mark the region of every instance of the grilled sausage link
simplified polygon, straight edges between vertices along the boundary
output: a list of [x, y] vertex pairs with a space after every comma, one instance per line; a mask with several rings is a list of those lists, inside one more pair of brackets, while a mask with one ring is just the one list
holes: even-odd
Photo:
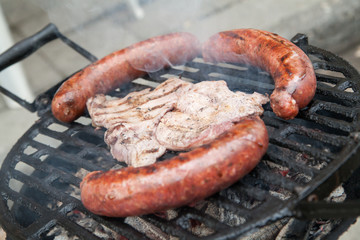
[[221, 32], [212, 36], [204, 43], [202, 53], [205, 61], [214, 62], [227, 62], [249, 64], [259, 67], [269, 73], [275, 81], [275, 88], [270, 98], [271, 102], [271, 106], [276, 115], [285, 119], [293, 119], [298, 113], [299, 109], [303, 108], [311, 101], [315, 94], [316, 86], [316, 78], [312, 64], [310, 60], [304, 52], [294, 44], [286, 39], [281, 37], [276, 34], [265, 31], [253, 29], [240, 29]]
[[88, 174], [81, 183], [81, 199], [84, 206], [93, 213], [111, 217], [122, 217], [147, 214], [178, 207], [203, 199], [229, 186], [251, 171], [258, 163], [267, 150], [268, 142], [268, 136], [266, 128], [262, 120], [258, 117], [248, 117], [235, 124], [231, 129], [221, 135], [211, 143], [197, 148], [189, 152], [183, 153], [170, 159], [139, 168], [130, 167], [104, 172], [98, 171]]
[[153, 72], [169, 66], [182, 64], [193, 59], [201, 53], [201, 46], [197, 38], [193, 35], [189, 33], [174, 33], [166, 35], [159, 36], [137, 43], [126, 48], [110, 54], [85, 68], [74, 75], [64, 82], [55, 95], [52, 102], [52, 111], [54, 116], [59, 120], [65, 122], [70, 122], [76, 119], [82, 115], [85, 109], [87, 99], [92, 96], [99, 93], [105, 93], [118, 87], [122, 84], [128, 82], [144, 75], [148, 72]]

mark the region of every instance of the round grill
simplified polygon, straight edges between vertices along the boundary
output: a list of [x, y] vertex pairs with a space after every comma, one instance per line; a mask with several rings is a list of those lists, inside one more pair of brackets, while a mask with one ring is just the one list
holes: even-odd
[[[297, 35], [293, 39], [310, 57], [316, 70], [318, 87], [315, 97], [309, 106], [301, 111], [295, 119], [288, 121], [276, 117], [268, 104], [262, 117], [267, 127], [270, 139], [269, 149], [258, 166], [248, 175], [230, 187], [194, 205], [150, 215], [124, 218], [108, 218], [95, 215], [87, 211], [81, 203], [79, 185], [83, 177], [91, 171], [122, 167], [126, 166], [113, 159], [103, 139], [104, 129], [96, 130], [91, 126], [91, 120], [85, 115], [72, 124], [59, 123], [52, 115], [48, 105], [39, 110], [40, 118], [17, 142], [7, 156], [0, 170], [0, 222], [10, 239], [29, 239], [36, 238], [53, 239], [57, 236], [62, 236], [72, 239], [147, 239], [226, 239], [240, 236], [248, 231], [279, 219], [301, 213], [295, 210], [298, 203], [311, 194], [320, 199], [328, 195], [330, 191], [348, 176], [359, 164], [355, 159], [359, 154], [359, 123], [360, 99], [359, 88], [360, 80], [358, 72], [342, 59], [328, 52], [309, 45], [305, 36]], [[225, 80], [231, 90], [251, 93], [255, 91], [264, 94], [270, 94], [274, 88], [272, 79], [268, 74], [255, 67], [230, 64], [207, 64], [200, 57], [185, 65], [162, 70], [123, 86], [109, 94], [122, 97], [131, 92], [154, 86], [170, 77], [179, 76], [184, 79], [194, 82], [206, 80]], [[50, 102], [55, 89], [52, 89], [38, 97], [43, 103]], [[173, 156], [177, 152], [167, 152], [160, 160]], [[331, 181], [335, 175], [338, 182]]]

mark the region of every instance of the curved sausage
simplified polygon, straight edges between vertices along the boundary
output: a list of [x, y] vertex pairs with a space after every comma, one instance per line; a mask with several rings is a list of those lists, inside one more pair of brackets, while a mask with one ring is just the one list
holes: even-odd
[[248, 173], [256, 166], [268, 148], [268, 136], [266, 128], [262, 120], [258, 117], [248, 117], [237, 123], [228, 131], [221, 135], [211, 143], [197, 148], [189, 152], [183, 153], [170, 159], [139, 168], [130, 167], [104, 172], [98, 171], [88, 174], [81, 183], [81, 199], [85, 207], [95, 214], [113, 217], [122, 217], [147, 214], [178, 207], [203, 199], [229, 186]]
[[148, 72], [153, 72], [169, 66], [182, 64], [193, 59], [201, 53], [201, 46], [197, 38], [193, 35], [189, 33], [173, 33], [168, 35], [159, 36], [137, 43], [126, 48], [110, 54], [85, 68], [64, 82], [55, 95], [52, 102], [52, 111], [54, 116], [59, 120], [65, 122], [70, 122], [76, 119], [82, 115], [85, 109], [87, 99], [92, 96], [99, 93], [105, 93], [118, 87], [122, 84], [128, 82], [144, 75]]
[[316, 86], [316, 78], [312, 64], [310, 60], [304, 52], [293, 43], [273, 33], [265, 31], [253, 29], [240, 29], [221, 32], [212, 36], [204, 43], [202, 53], [205, 61], [214, 62], [226, 62], [250, 64], [261, 68], [269, 73], [275, 81], [275, 88], [270, 97], [271, 106], [276, 115], [285, 119], [293, 119], [298, 113], [299, 109], [303, 108], [311, 101], [315, 94]]

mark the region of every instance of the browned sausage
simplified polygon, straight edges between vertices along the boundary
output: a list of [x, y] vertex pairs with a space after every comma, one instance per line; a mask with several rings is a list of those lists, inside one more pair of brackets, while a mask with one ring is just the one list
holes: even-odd
[[52, 111], [54, 116], [59, 120], [65, 122], [70, 122], [76, 119], [83, 114], [86, 106], [86, 102], [88, 98], [98, 93], [105, 93], [118, 87], [122, 84], [128, 82], [144, 75], [148, 72], [153, 72], [168, 66], [182, 64], [193, 59], [201, 53], [201, 45], [195, 36], [189, 33], [173, 33], [167, 35], [159, 36], [137, 43], [131, 46], [113, 53], [90, 65], [74, 75], [65, 82], [61, 86], [56, 93], [52, 102]]
[[249, 117], [238, 122], [228, 131], [221, 135], [211, 143], [182, 154], [167, 160], [143, 167], [136, 168], [130, 167], [104, 172], [98, 171], [88, 174], [81, 183], [81, 200], [87, 209], [96, 214], [113, 217], [122, 217], [147, 214], [178, 207], [203, 199], [229, 186], [248, 173], [256, 166], [267, 149], [268, 143], [268, 136], [266, 128], [262, 120], [258, 117]]
[[221, 32], [210, 37], [203, 45], [203, 57], [205, 61], [216, 62], [228, 62], [249, 64], [260, 67], [271, 75], [275, 83], [275, 88], [270, 98], [271, 102], [271, 106], [275, 114], [285, 119], [293, 119], [298, 113], [299, 109], [303, 108], [311, 101], [315, 94], [316, 86], [316, 78], [311, 61], [303, 51], [291, 42], [273, 33], [254, 29], [239, 29], [235, 30]]

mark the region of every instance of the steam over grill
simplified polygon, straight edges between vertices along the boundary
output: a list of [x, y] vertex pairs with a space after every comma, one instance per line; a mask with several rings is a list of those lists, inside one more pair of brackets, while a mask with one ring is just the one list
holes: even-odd
[[[141, 239], [145, 237], [153, 239], [226, 239], [240, 236], [250, 230], [290, 216], [305, 217], [317, 217], [317, 210], [313, 206], [322, 207], [327, 205], [313, 205], [306, 200], [320, 200], [327, 196], [337, 185], [346, 180], [358, 166], [359, 148], [360, 77], [356, 70], [343, 60], [330, 53], [307, 44], [307, 38], [303, 35], [297, 35], [293, 39], [311, 58], [317, 74], [318, 87], [314, 100], [294, 120], [286, 121], [276, 117], [267, 103], [263, 117], [270, 139], [269, 149], [259, 165], [247, 176], [232, 186], [193, 206], [187, 206], [159, 214], [124, 218], [108, 218], [95, 215], [87, 211], [81, 203], [79, 185], [82, 179], [88, 172], [126, 166], [112, 158], [103, 139], [104, 129], [96, 130], [91, 126], [89, 117], [85, 116], [70, 124], [60, 123], [51, 115], [49, 103], [57, 86], [40, 95], [33, 104], [24, 103], [26, 107], [33, 106], [40, 116], [39, 120], [19, 139], [6, 158], [0, 170], [0, 223], [6, 231], [9, 238], [14, 239], [45, 237], [51, 239], [60, 234], [71, 238], [92, 239], [106, 238], [121, 239]], [[111, 93], [112, 95], [122, 97], [131, 92], [154, 86], [172, 76], [177, 76], [196, 82], [207, 80], [226, 80], [230, 89], [251, 93], [255, 91], [265, 94], [270, 94], [274, 88], [272, 78], [260, 69], [249, 66], [228, 64], [215, 65], [204, 63], [200, 57], [184, 66], [166, 69], [150, 74], [143, 79], [132, 82]], [[355, 216], [359, 214], [359, 208], [348, 212], [345, 200], [344, 211]], [[161, 159], [169, 158], [177, 153], [168, 151]], [[337, 212], [326, 210], [323, 216], [328, 217]], [[57, 37], [67, 40], [64, 36], [56, 32]], [[77, 45], [76, 50], [83, 51]], [[310, 207], [310, 211], [303, 211]]]

